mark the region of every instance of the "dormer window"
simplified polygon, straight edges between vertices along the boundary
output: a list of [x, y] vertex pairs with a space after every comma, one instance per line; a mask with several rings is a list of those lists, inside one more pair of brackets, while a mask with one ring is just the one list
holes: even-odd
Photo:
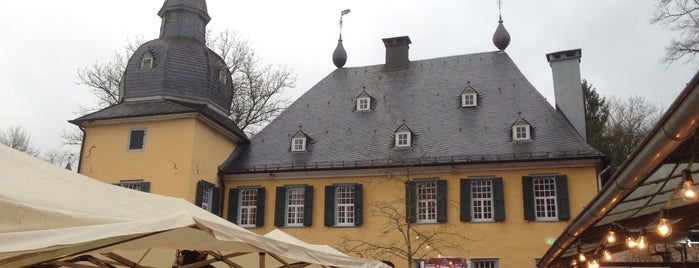
[[366, 91], [362, 91], [358, 97], [357, 95], [356, 102], [356, 111], [371, 111], [372, 107], [371, 106], [371, 97]]
[[224, 70], [220, 70], [219, 73], [219, 81], [222, 85], [226, 85], [227, 83], [227, 76], [228, 76], [226, 71]]
[[304, 152], [306, 151], [307, 139], [306, 135], [303, 132], [299, 131], [293, 137], [292, 135], [291, 144], [291, 151], [294, 152]]
[[404, 125], [402, 126], [394, 132], [394, 147], [401, 148], [407, 147], [411, 147], [412, 136], [412, 132], [410, 130], [407, 126]]
[[531, 129], [530, 125], [527, 121], [520, 117], [516, 123], [512, 125], [512, 140], [515, 141], [527, 141], [531, 140]]
[[145, 52], [142, 58], [141, 67], [142, 70], [147, 69], [151, 69], [153, 66], [153, 57], [151, 53], [147, 52]]
[[464, 90], [461, 95], [461, 107], [476, 107], [478, 104], [477, 96], [478, 94], [477, 93], [470, 84], [470, 81], [468, 81], [468, 85]]

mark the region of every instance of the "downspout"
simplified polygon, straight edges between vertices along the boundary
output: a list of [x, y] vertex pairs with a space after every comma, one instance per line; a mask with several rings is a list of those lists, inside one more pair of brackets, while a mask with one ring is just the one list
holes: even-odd
[[593, 199], [585, 210], [577, 216], [573, 222], [568, 226], [541, 259], [537, 267], [542, 268], [548, 267], [565, 252], [586, 229], [593, 225], [628, 195], [650, 174], [684, 141], [692, 136], [699, 123], [699, 75], [699, 71], [687, 85], [656, 125], [636, 148], [633, 152], [614, 174], [612, 181]]
[[83, 132], [81, 145], [78, 162], [78, 166], [77, 173], [81, 173], [81, 169], [83, 156], [85, 146], [86, 132], [83, 126], [82, 125], [78, 125], [78, 128]]

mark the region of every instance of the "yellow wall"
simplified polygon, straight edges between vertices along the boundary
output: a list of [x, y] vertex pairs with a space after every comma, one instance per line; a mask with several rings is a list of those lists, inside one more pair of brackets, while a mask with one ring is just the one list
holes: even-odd
[[[193, 117], [186, 118], [151, 121], [106, 124], [87, 126], [80, 168], [79, 172], [96, 179], [108, 183], [117, 183], [121, 180], [141, 179], [150, 182], [150, 192], [154, 193], [183, 198], [193, 202], [196, 194], [196, 181], [205, 180], [218, 185], [217, 167], [225, 160], [235, 147], [235, 143], [222, 135], [198, 119]], [[131, 128], [145, 128], [146, 132], [144, 149], [140, 151], [127, 151], [127, 145]]]
[[[455, 251], [445, 250], [441, 252], [444, 256], [454, 256], [470, 258], [499, 258], [499, 268], [520, 267], [535, 267], [535, 258], [542, 256], [548, 248], [547, 239], [557, 238], [568, 223], [567, 221], [547, 222], [531, 222], [524, 220], [522, 186], [522, 176], [549, 173], [556, 173], [568, 176], [568, 184], [571, 219], [575, 217], [597, 192], [595, 167], [580, 167], [578, 168], [551, 168], [508, 170], [485, 170], [474, 172], [457, 172], [425, 173], [411, 176], [411, 179], [438, 177], [447, 181], [448, 209], [448, 223], [440, 224], [420, 224], [415, 228], [435, 228], [447, 224], [452, 232], [458, 232], [475, 241], [462, 243], [465, 251]], [[340, 237], [345, 234], [353, 238], [376, 239], [380, 228], [384, 227], [386, 218], [370, 216], [371, 204], [377, 200], [400, 201], [399, 209], [404, 213], [404, 206], [405, 195], [403, 183], [405, 176], [388, 176], [382, 175], [358, 177], [332, 178], [304, 178], [249, 180], [233, 175], [226, 182], [226, 188], [233, 188], [243, 186], [261, 186], [266, 188], [265, 226], [250, 230], [260, 233], [266, 233], [274, 228], [275, 187], [279, 186], [299, 184], [314, 185], [313, 216], [313, 226], [300, 228], [282, 227], [282, 230], [306, 242], [331, 245], [341, 250]], [[461, 222], [459, 219], [460, 179], [470, 176], [491, 176], [502, 177], [505, 199], [506, 218], [503, 222], [479, 223]], [[364, 224], [359, 227], [324, 227], [324, 187], [334, 183], [361, 183], [363, 187]], [[404, 267], [406, 261], [393, 259], [397, 267]], [[437, 257], [435, 252], [429, 257]]]

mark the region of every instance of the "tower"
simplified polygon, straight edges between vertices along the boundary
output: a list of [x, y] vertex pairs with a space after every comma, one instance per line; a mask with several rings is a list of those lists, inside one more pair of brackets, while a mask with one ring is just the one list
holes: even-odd
[[231, 76], [223, 59], [205, 46], [206, 25], [210, 20], [204, 0], [166, 0], [158, 13], [162, 20], [159, 38], [145, 43], [136, 50], [128, 62], [120, 86], [119, 103], [70, 121], [80, 127], [84, 132], [79, 172], [104, 182], [111, 183], [134, 189], [184, 198], [214, 213], [219, 214], [221, 193], [217, 167], [239, 143], [247, 142], [246, 136], [228, 117], [232, 100]]

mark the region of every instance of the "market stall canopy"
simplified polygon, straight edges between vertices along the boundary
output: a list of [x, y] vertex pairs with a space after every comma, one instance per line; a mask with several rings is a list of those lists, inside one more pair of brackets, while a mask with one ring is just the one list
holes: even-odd
[[[0, 267], [17, 267], [50, 262], [54, 267], [81, 261], [131, 267], [145, 267], [136, 259], [129, 260], [121, 252], [140, 252], [140, 260], [144, 259], [153, 251], [164, 251], [175, 252], [182, 249], [206, 252], [211, 257], [204, 263], [223, 262], [228, 266], [239, 267], [251, 267], [239, 264], [235, 258], [253, 254], [256, 268], [268, 255], [278, 260], [277, 266], [292, 267], [296, 265], [313, 264], [336, 267], [388, 268], [382, 262], [329, 253], [308, 247], [258, 235], [229, 222], [182, 199], [174, 198], [141, 192], [103, 183], [82, 175], [74, 173], [0, 144], [0, 230]], [[172, 265], [175, 255], [171, 254], [167, 264], [168, 268]]]

